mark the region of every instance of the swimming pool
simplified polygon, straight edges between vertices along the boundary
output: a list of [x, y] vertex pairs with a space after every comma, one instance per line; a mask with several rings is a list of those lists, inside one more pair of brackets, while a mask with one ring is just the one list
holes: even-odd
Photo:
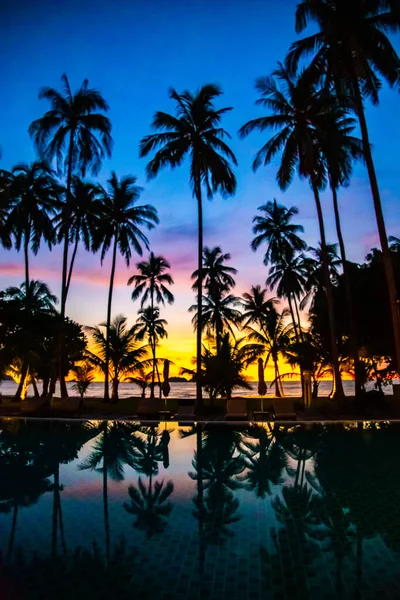
[[161, 600], [199, 598], [259, 599], [270, 598], [400, 598], [400, 425], [387, 423], [371, 424], [278, 426], [271, 423], [260, 426], [203, 425], [181, 428], [168, 423], [148, 428], [129, 422], [44, 421], [4, 419], [0, 425], [0, 598], [27, 598], [156, 598]]

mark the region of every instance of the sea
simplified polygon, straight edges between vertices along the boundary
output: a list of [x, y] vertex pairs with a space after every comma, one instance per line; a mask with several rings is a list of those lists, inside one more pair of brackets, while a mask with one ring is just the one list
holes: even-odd
[[[179, 399], [190, 399], [196, 397], [196, 390], [195, 383], [191, 382], [170, 382], [171, 388], [169, 397]], [[119, 398], [136, 396], [140, 396], [140, 390], [138, 386], [132, 383], [126, 383], [122, 382], [119, 386]], [[301, 385], [300, 381], [289, 381], [283, 383], [284, 392], [286, 396], [301, 396]], [[101, 382], [93, 382], [88, 389], [86, 393], [86, 397], [99, 397], [103, 396], [104, 384]], [[15, 382], [11, 381], [4, 381], [0, 383], [0, 393], [4, 395], [12, 395], [16, 392], [17, 386]], [[322, 397], [327, 397], [331, 393], [332, 387], [332, 381], [328, 380], [320, 381], [318, 395]], [[251, 397], [258, 396], [257, 382], [251, 382], [252, 390], [235, 390], [233, 395], [239, 395], [245, 397]], [[345, 395], [349, 396], [354, 395], [354, 382], [346, 379], [343, 384]], [[274, 397], [274, 386], [267, 382], [268, 389], [266, 397]], [[73, 382], [67, 382], [67, 388], [71, 395], [77, 395], [77, 392], [72, 389]], [[385, 394], [393, 394], [393, 390], [392, 385], [388, 385], [383, 388]], [[368, 391], [374, 389], [374, 383], [370, 382], [367, 386]], [[28, 396], [33, 396], [33, 390], [31, 385], [28, 390]], [[59, 389], [57, 385], [55, 395], [59, 397]], [[41, 385], [39, 381], [38, 386], [40, 392]], [[149, 390], [145, 394], [149, 396]]]

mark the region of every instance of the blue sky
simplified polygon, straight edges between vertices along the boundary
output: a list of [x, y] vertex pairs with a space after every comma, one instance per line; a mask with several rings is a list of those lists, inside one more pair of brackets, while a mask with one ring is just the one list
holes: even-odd
[[[236, 131], [245, 121], [263, 113], [253, 104], [257, 96], [254, 87], [255, 78], [269, 73], [284, 56], [291, 41], [295, 39], [294, 26], [295, 1], [257, 0], [152, 1], [104, 0], [80, 2], [76, 0], [51, 2], [15, 0], [2, 8], [2, 34], [0, 38], [0, 53], [2, 57], [2, 92], [0, 98], [0, 141], [3, 155], [0, 166], [7, 169], [19, 162], [32, 160], [35, 154], [27, 132], [28, 125], [48, 108], [47, 102], [38, 100], [38, 89], [44, 85], [59, 87], [61, 74], [66, 72], [73, 88], [78, 87], [84, 78], [101, 91], [110, 105], [109, 115], [113, 124], [114, 149], [112, 159], [105, 163], [99, 179], [104, 181], [112, 168], [120, 175], [132, 173], [145, 188], [143, 202], [155, 204], [162, 223], [150, 237], [152, 249], [165, 255], [170, 260], [175, 278], [176, 305], [164, 311], [170, 326], [170, 342], [188, 350], [193, 342], [187, 307], [194, 301], [188, 277], [195, 267], [196, 237], [196, 209], [188, 184], [188, 173], [185, 167], [173, 172], [165, 171], [155, 181], [145, 182], [145, 160], [138, 158], [138, 141], [147, 134], [154, 110], [171, 111], [173, 107], [168, 97], [168, 87], [193, 90], [207, 82], [220, 83], [224, 92], [220, 105], [233, 106], [234, 110], [226, 116], [224, 126], [232, 135], [231, 145], [238, 159], [238, 190], [235, 197], [229, 200], [216, 197], [212, 203], [205, 202], [205, 244], [221, 245], [223, 250], [232, 254], [232, 265], [240, 269], [236, 289], [240, 294], [253, 284], [264, 283], [267, 274], [262, 262], [262, 252], [252, 253], [249, 246], [252, 237], [251, 222], [258, 206], [275, 196], [279, 202], [300, 207], [299, 222], [305, 227], [305, 238], [311, 246], [318, 242], [317, 222], [313, 199], [307, 184], [296, 180], [287, 192], [281, 193], [275, 181], [276, 163], [253, 174], [250, 164], [263, 139], [257, 133], [241, 142]], [[400, 235], [399, 94], [383, 87], [380, 107], [368, 107], [367, 114], [388, 231]], [[352, 185], [340, 193], [344, 234], [350, 260], [362, 260], [370, 247], [378, 243], [373, 207], [365, 168], [356, 166]], [[81, 251], [78, 256], [68, 307], [70, 316], [86, 324], [95, 324], [105, 317], [109, 260], [100, 267], [100, 258]], [[58, 248], [50, 254], [45, 250], [32, 260], [33, 275], [49, 282], [54, 292], [59, 293], [60, 252]], [[135, 267], [127, 268], [119, 261], [113, 313], [123, 312], [134, 320], [136, 310], [125, 282]], [[23, 280], [22, 256], [0, 250], [0, 288]], [[324, 193], [323, 199], [328, 241], [336, 242], [330, 196]]]

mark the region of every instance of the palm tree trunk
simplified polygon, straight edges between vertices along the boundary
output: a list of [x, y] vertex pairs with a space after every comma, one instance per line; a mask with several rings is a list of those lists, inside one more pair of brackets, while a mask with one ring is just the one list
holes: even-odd
[[28, 307], [29, 305], [29, 296], [30, 286], [29, 263], [29, 235], [28, 231], [26, 231], [24, 237], [24, 252], [25, 274], [25, 285], [26, 301]]
[[379, 189], [372, 155], [362, 98], [357, 75], [354, 68], [353, 79], [353, 84], [355, 99], [356, 109], [360, 125], [363, 144], [363, 149], [369, 177], [381, 247], [383, 255], [383, 263], [387, 281], [391, 314], [392, 320], [397, 372], [400, 373], [400, 317], [398, 295], [394, 271], [391, 254], [388, 242]]
[[279, 378], [279, 374], [278, 361], [276, 357], [273, 357], [275, 376], [275, 395], [276, 397], [280, 397], [282, 396], [280, 387], [279, 382], [280, 384]]
[[293, 301], [295, 308], [297, 317], [297, 321], [299, 330], [299, 336], [301, 339], [301, 341], [304, 341], [302, 328], [301, 326], [301, 322], [298, 305], [297, 301], [295, 296], [293, 297]]
[[360, 364], [358, 351], [357, 332], [356, 328], [351, 290], [350, 279], [344, 242], [342, 233], [337, 193], [337, 188], [333, 185], [331, 185], [335, 219], [336, 230], [339, 243], [340, 252], [343, 269], [344, 281], [346, 298], [347, 312], [349, 323], [349, 328], [351, 352], [354, 364], [355, 380], [355, 395], [357, 399], [361, 393], [360, 370]]
[[21, 368], [21, 372], [20, 379], [16, 393], [14, 398], [16, 402], [17, 401], [21, 400], [21, 396], [23, 388], [24, 388], [25, 382], [28, 372], [28, 366], [25, 361], [24, 361]]
[[111, 316], [112, 298], [116, 264], [116, 257], [118, 237], [118, 229], [115, 233], [112, 260], [112, 265], [110, 279], [108, 300], [107, 315], [106, 347], [105, 358], [105, 376], [104, 395], [104, 399], [107, 403], [109, 400], [109, 333], [111, 320]]
[[112, 400], [113, 402], [117, 402], [118, 400], [118, 392], [119, 380], [117, 374], [114, 378], [113, 376], [112, 385]]
[[299, 344], [299, 338], [298, 331], [296, 325], [296, 321], [291, 298], [291, 294], [289, 293], [287, 297], [293, 325], [294, 330], [297, 343], [298, 342]]
[[14, 504], [13, 511], [13, 515], [11, 528], [9, 541], [7, 554], [7, 558], [11, 558], [13, 550], [15, 538], [16, 529], [17, 525], [18, 511], [18, 504], [16, 501]]
[[67, 278], [66, 289], [66, 297], [68, 294], [71, 280], [74, 264], [78, 246], [79, 242], [79, 231], [77, 230], [75, 242], [73, 251], [70, 264], [69, 270]]
[[[155, 363], [156, 351], [155, 346], [154, 323], [152, 329], [150, 343], [152, 351], [153, 360], [152, 369], [152, 381], [151, 385], [150, 398], [154, 400], [155, 394], [154, 395], [155, 379]], [[151, 301], [152, 317], [154, 322], [154, 290], [152, 284], [151, 289]]]
[[334, 376], [334, 386], [333, 397], [338, 398], [343, 398], [344, 394], [339, 367], [339, 358], [336, 340], [336, 331], [332, 287], [332, 283], [330, 277], [327, 256], [325, 230], [321, 204], [318, 190], [314, 176], [311, 176], [311, 180], [317, 211], [321, 242], [323, 268], [328, 309], [329, 328], [331, 341], [331, 354]]
[[68, 398], [68, 393], [65, 380], [66, 361], [65, 344], [65, 314], [67, 294], [67, 280], [68, 258], [69, 237], [70, 205], [71, 192], [72, 170], [73, 148], [73, 142], [74, 132], [71, 128], [69, 144], [68, 157], [67, 186], [66, 187], [66, 202], [64, 218], [64, 241], [63, 258], [62, 271], [61, 294], [61, 305], [60, 309], [61, 317], [61, 326], [60, 337], [59, 354], [60, 358], [59, 363], [59, 370], [60, 392], [61, 398]]
[[34, 396], [37, 398], [39, 397], [39, 393], [37, 385], [34, 376], [33, 378], [32, 376], [31, 381], [33, 388], [34, 392]]
[[48, 375], [43, 377], [42, 386], [42, 392], [41, 396], [44, 398], [48, 396], [48, 392], [49, 386], [50, 377]]
[[203, 224], [202, 203], [201, 184], [199, 175], [197, 172], [195, 182], [195, 193], [197, 201], [198, 215], [198, 284], [197, 307], [197, 322], [196, 357], [196, 403], [198, 408], [203, 408], [201, 372], [202, 358], [202, 297], [203, 275]]

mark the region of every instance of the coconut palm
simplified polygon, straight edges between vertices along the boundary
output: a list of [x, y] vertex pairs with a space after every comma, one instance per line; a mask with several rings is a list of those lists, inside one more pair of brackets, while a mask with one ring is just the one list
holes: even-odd
[[275, 394], [278, 398], [284, 395], [280, 380], [279, 365], [279, 356], [283, 355], [290, 342], [293, 326], [287, 323], [287, 319], [290, 313], [288, 309], [283, 309], [280, 314], [273, 305], [264, 315], [259, 322], [259, 330], [249, 325], [244, 326], [249, 341], [261, 344], [266, 355], [265, 359], [264, 368], [266, 368], [270, 359], [273, 361], [275, 374], [274, 378], [275, 388]]
[[[68, 209], [70, 243], [74, 245], [68, 269], [66, 284], [66, 295], [68, 295], [70, 285], [76, 256], [80, 240], [83, 244], [84, 248], [88, 251], [92, 249], [93, 241], [96, 233], [97, 219], [100, 209], [99, 195], [100, 187], [91, 182], [83, 180], [77, 176], [73, 176], [71, 183], [71, 194]], [[62, 208], [56, 218], [56, 222], [58, 238], [61, 243], [65, 236], [64, 230], [66, 225], [65, 214], [67, 207], [66, 203], [63, 203]]]
[[94, 372], [94, 367], [87, 361], [80, 365], [75, 365], [71, 370], [75, 378], [75, 382], [72, 388], [79, 393], [82, 401], [84, 396], [94, 379], [93, 370]]
[[[146, 136], [140, 142], [140, 155], [144, 157], [155, 151], [155, 155], [147, 166], [148, 177], [153, 178], [165, 167], [175, 168], [183, 164], [185, 157], [190, 157], [190, 185], [197, 202], [198, 216], [198, 316], [201, 323], [203, 275], [203, 207], [202, 203], [204, 186], [208, 199], [218, 192], [226, 196], [234, 195], [236, 188], [236, 180], [229, 163], [236, 164], [236, 158], [224, 140], [229, 135], [220, 125], [222, 116], [232, 108], [215, 109], [214, 100], [223, 93], [218, 86], [208, 84], [203, 86], [194, 95], [188, 91], [178, 94], [175, 89], [170, 89], [169, 96], [175, 103], [175, 116], [162, 112], [156, 112], [153, 119], [152, 126], [157, 132]], [[201, 360], [202, 346], [201, 337], [202, 327], [197, 329], [197, 372], [201, 373]], [[202, 405], [201, 379], [197, 376], [196, 387], [197, 405]]]
[[[226, 292], [235, 286], [234, 275], [238, 274], [236, 269], [225, 264], [225, 261], [230, 260], [231, 256], [228, 252], [224, 254], [219, 246], [212, 248], [205, 247], [203, 251], [203, 265], [202, 270], [203, 286], [209, 296], [216, 297], [222, 292]], [[198, 291], [199, 277], [198, 269], [193, 272], [191, 277], [194, 281], [192, 289]]]
[[[86, 78], [79, 89], [73, 94], [67, 76], [62, 74], [62, 92], [50, 87], [43, 87], [39, 93], [39, 98], [48, 100], [52, 107], [40, 118], [32, 122], [28, 130], [41, 157], [50, 163], [55, 158], [59, 171], [66, 172], [66, 208], [64, 212], [64, 243], [61, 288], [61, 319], [64, 320], [67, 295], [68, 253], [70, 238], [69, 225], [71, 209], [71, 193], [72, 177], [74, 173], [80, 173], [83, 177], [88, 170], [95, 175], [99, 172], [103, 158], [111, 156], [112, 141], [111, 134], [111, 122], [103, 113], [108, 111], [108, 105], [98, 90], [89, 87], [89, 83]], [[65, 383], [64, 368], [65, 359], [62, 340], [60, 346], [60, 385], [62, 398], [68, 396]]]
[[151, 391], [151, 398], [154, 398], [154, 373], [157, 371], [159, 387], [161, 395], [161, 386], [156, 357], [156, 349], [159, 339], [165, 339], [168, 335], [165, 326], [167, 325], [167, 321], [159, 316], [159, 310], [157, 306], [153, 308], [151, 306], [138, 310], [138, 317], [134, 326], [135, 334], [138, 340], [143, 340], [146, 336], [152, 352], [152, 374], [153, 372]]
[[294, 331], [296, 338], [300, 338], [302, 334], [298, 305], [304, 291], [308, 276], [308, 266], [304, 255], [302, 254], [286, 262], [276, 264], [271, 267], [266, 283], [272, 291], [276, 288], [277, 297], [288, 299], [289, 308], [293, 324]]
[[[309, 179], [312, 188], [316, 206], [322, 250], [326, 293], [327, 297], [332, 356], [337, 396], [343, 396], [343, 391], [339, 368], [333, 300], [332, 286], [329, 276], [329, 269], [326, 256], [325, 228], [319, 192], [326, 181], [326, 169], [318, 145], [318, 132], [324, 127], [324, 117], [332, 108], [333, 100], [321, 91], [317, 90], [309, 72], [305, 71], [294, 77], [279, 63], [272, 76], [258, 79], [256, 85], [262, 97], [256, 102], [274, 111], [271, 115], [254, 119], [245, 124], [240, 130], [240, 135], [244, 137], [254, 130], [279, 129], [258, 152], [253, 164], [253, 168], [268, 164], [278, 152], [282, 153], [280, 166], [277, 173], [277, 180], [281, 189], [286, 189], [290, 184], [297, 168], [300, 176]], [[281, 87], [277, 86], [280, 81]]]
[[153, 377], [153, 370], [146, 372], [144, 368], [141, 367], [137, 369], [137, 372], [134, 377], [127, 377], [126, 380], [135, 384], [140, 387], [141, 391], [141, 399], [146, 397], [146, 388], [152, 385]]
[[400, 31], [400, 15], [396, 2], [354, 0], [350, 4], [344, 0], [304, 0], [298, 4], [296, 15], [296, 32], [301, 33], [310, 22], [317, 23], [318, 31], [310, 36], [293, 43], [287, 56], [286, 63], [291, 72], [295, 72], [300, 59], [314, 53], [310, 68], [312, 75], [323, 79], [326, 85], [332, 85], [340, 97], [345, 92], [351, 95], [359, 122], [363, 144], [363, 150], [368, 172], [382, 251], [389, 294], [397, 360], [397, 368], [400, 372], [400, 318], [395, 277], [389, 248], [378, 183], [374, 164], [365, 113], [364, 100], [369, 99], [377, 105], [382, 78], [391, 86], [398, 85], [400, 81], [399, 58], [386, 33], [395, 33]]
[[277, 203], [276, 198], [259, 207], [258, 210], [263, 214], [257, 215], [253, 218], [253, 232], [257, 236], [252, 240], [251, 247], [255, 252], [261, 244], [266, 243], [267, 247], [264, 257], [264, 265], [276, 263], [289, 258], [296, 252], [300, 252], [305, 250], [307, 246], [305, 242], [298, 236], [298, 233], [304, 233], [304, 228], [300, 225], [291, 223], [293, 217], [298, 214], [298, 209], [294, 206], [288, 208]]
[[[148, 366], [146, 347], [138, 345], [138, 340], [136, 334], [135, 326], [128, 328], [126, 317], [119, 315], [114, 318], [108, 329], [106, 323], [103, 323], [98, 326], [85, 328], [86, 332], [92, 336], [95, 347], [95, 353], [87, 351], [87, 357], [90, 362], [105, 373], [108, 368], [111, 377], [112, 385], [112, 399], [115, 403], [118, 399], [118, 389], [121, 379], [131, 373], [137, 370]], [[106, 360], [107, 355], [109, 360]]]
[[[240, 325], [242, 316], [238, 308], [240, 299], [230, 294], [224, 296], [222, 292], [217, 293], [215, 290], [213, 296], [203, 296], [202, 313], [202, 323], [203, 331], [205, 331], [209, 337], [215, 334], [217, 352], [220, 349], [222, 337], [224, 332], [228, 332], [235, 338], [233, 327], [237, 327]], [[195, 313], [192, 319], [193, 326], [197, 331], [198, 322], [197, 304], [190, 307], [189, 311]]]
[[38, 280], [31, 280], [27, 288], [26, 282], [23, 282], [20, 287], [9, 287], [4, 291], [5, 299], [13, 300], [19, 302], [23, 306], [28, 307], [29, 311], [36, 314], [43, 312], [54, 312], [58, 300], [56, 296], [52, 294], [47, 284]]
[[266, 289], [262, 289], [260, 285], [256, 285], [251, 287], [250, 293], [244, 293], [242, 297], [241, 306], [243, 311], [242, 316], [242, 325], [244, 328], [251, 325], [256, 325], [261, 328], [263, 320], [266, 314], [275, 307], [275, 303], [280, 302], [275, 298], [267, 298], [268, 290]]
[[[323, 252], [320, 244], [315, 248], [310, 246], [307, 250], [309, 254], [304, 258], [304, 263], [308, 272], [308, 277], [303, 290], [307, 292], [300, 305], [302, 309], [305, 307], [311, 295], [316, 293], [317, 290], [324, 289], [325, 281], [323, 267]], [[334, 243], [326, 243], [326, 252], [329, 270], [330, 279], [337, 284], [339, 277], [339, 268], [342, 264], [341, 260], [337, 254], [338, 244]]]
[[167, 524], [165, 517], [169, 516], [172, 510], [172, 503], [167, 500], [173, 492], [174, 486], [171, 480], [164, 487], [164, 481], [156, 481], [153, 489], [152, 474], [149, 479], [148, 488], [143, 482], [140, 476], [138, 480], [138, 488], [132, 485], [129, 486], [128, 491], [130, 502], [124, 502], [123, 505], [126, 511], [131, 514], [136, 515], [137, 518], [134, 526], [140, 530], [145, 531], [148, 539], [152, 538], [155, 534], [161, 534], [164, 530]]
[[[171, 305], [174, 301], [174, 297], [167, 286], [174, 283], [170, 274], [166, 272], [170, 267], [168, 262], [163, 256], [155, 256], [152, 251], [149, 256], [149, 261], [144, 261], [137, 263], [138, 275], [133, 275], [128, 281], [128, 285], [134, 284], [134, 289], [132, 293], [132, 300], [134, 301], [142, 295], [141, 304], [142, 309], [147, 300], [150, 300], [150, 307], [153, 311], [155, 308], [154, 299], [157, 303], [165, 305], [165, 300]], [[154, 336], [152, 339], [154, 348], [152, 348], [154, 360], [152, 371], [152, 395], [154, 392], [154, 385], [156, 364], [155, 359], [156, 350]]]
[[107, 183], [107, 189], [102, 189], [100, 198], [102, 207], [98, 220], [98, 225], [96, 231], [96, 237], [93, 244], [95, 250], [101, 247], [101, 263], [112, 245], [112, 258], [106, 322], [107, 333], [105, 363], [106, 362], [104, 394], [105, 401], [109, 400], [108, 374], [109, 348], [108, 333], [110, 329], [112, 301], [115, 274], [117, 249], [124, 258], [128, 267], [132, 256], [132, 247], [137, 254], [142, 255], [143, 251], [142, 246], [149, 247], [149, 242], [141, 228], [150, 230], [159, 222], [156, 209], [151, 205], [137, 205], [142, 188], [136, 185], [136, 177], [130, 176], [125, 176], [119, 179], [113, 171]]
[[10, 200], [6, 227], [12, 234], [15, 240], [15, 246], [18, 251], [23, 247], [25, 268], [25, 285], [28, 290], [30, 281], [29, 266], [29, 248], [36, 255], [40, 247], [42, 239], [47, 243], [50, 250], [55, 238], [51, 216], [55, 213], [57, 203], [56, 196], [56, 187], [53, 171], [47, 163], [42, 161], [37, 161], [30, 164], [20, 164], [14, 167], [10, 174], [7, 192]]

